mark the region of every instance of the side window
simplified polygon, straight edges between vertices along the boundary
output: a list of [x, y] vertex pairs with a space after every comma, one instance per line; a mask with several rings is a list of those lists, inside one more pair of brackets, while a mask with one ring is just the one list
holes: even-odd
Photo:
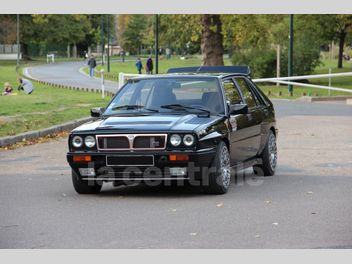
[[242, 103], [242, 99], [237, 88], [236, 87], [234, 83], [231, 79], [228, 79], [223, 81], [223, 86], [225, 91], [226, 97], [226, 98], [230, 103], [231, 104], [235, 104]]
[[244, 78], [236, 78], [236, 82], [237, 82], [241, 90], [245, 100], [248, 106], [248, 108], [255, 107], [257, 106], [257, 104], [256, 100], [249, 87], [247, 83]]
[[257, 98], [261, 105], [268, 105], [268, 103], [266, 99], [265, 100], [265, 96], [261, 90], [252, 82], [247, 80], [247, 84], [248, 83], [251, 88], [252, 86], [252, 91], [253, 91], [256, 98]]

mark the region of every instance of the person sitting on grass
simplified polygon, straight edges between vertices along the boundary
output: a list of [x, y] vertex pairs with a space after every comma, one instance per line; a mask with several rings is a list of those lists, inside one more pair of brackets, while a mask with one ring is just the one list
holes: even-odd
[[10, 95], [12, 94], [13, 90], [13, 89], [9, 82], [5, 82], [4, 85], [4, 92], [2, 94], [3, 96]]
[[20, 78], [18, 79], [19, 83], [18, 89], [19, 91], [22, 90], [27, 94], [29, 95], [30, 94], [33, 92], [34, 88], [33, 84], [29, 81], [29, 80]]

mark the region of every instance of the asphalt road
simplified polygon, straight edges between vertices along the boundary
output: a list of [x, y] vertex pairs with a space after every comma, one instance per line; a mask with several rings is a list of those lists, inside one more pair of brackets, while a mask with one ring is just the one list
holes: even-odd
[[[71, 86], [77, 87], [81, 87], [93, 89], [101, 90], [101, 80], [96, 78], [91, 78], [88, 76], [81, 73], [80, 69], [87, 65], [82, 61], [76, 61], [72, 62], [62, 62], [51, 64], [47, 64], [36, 66], [26, 68], [28, 73], [32, 77], [44, 81]], [[105, 90], [112, 92], [116, 92], [118, 88], [118, 83], [106, 80], [105, 81]]]
[[246, 177], [233, 180], [228, 194], [219, 196], [207, 195], [196, 187], [149, 187], [142, 185], [131, 187], [121, 187], [115, 188], [107, 183], [99, 195], [78, 195], [73, 189], [70, 177], [70, 171], [65, 156], [67, 149], [66, 138], [9, 151], [0, 152], [0, 248], [352, 248], [352, 158], [352, 107], [340, 104], [308, 103], [281, 101], [275, 101], [279, 131], [278, 145], [279, 157], [277, 174], [272, 177], [254, 179], [251, 170], [246, 171]]

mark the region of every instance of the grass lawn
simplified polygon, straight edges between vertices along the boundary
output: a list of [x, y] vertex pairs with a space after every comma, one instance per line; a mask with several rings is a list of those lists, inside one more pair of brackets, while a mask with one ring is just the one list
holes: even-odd
[[28, 131], [44, 128], [83, 117], [89, 116], [89, 109], [93, 107], [105, 106], [110, 98], [101, 99], [100, 94], [62, 89], [54, 88], [40, 84], [34, 83], [35, 89], [31, 95], [27, 95], [22, 92], [17, 92], [17, 87], [15, 66], [15, 62], [0, 61], [0, 75], [1, 93], [2, 91], [4, 82], [10, 82], [14, 88], [17, 95], [7, 96], [0, 96], [0, 137], [4, 136], [13, 135]]

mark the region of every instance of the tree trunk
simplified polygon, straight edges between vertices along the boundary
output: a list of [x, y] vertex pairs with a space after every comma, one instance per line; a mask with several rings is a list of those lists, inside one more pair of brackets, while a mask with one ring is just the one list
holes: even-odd
[[339, 39], [339, 46], [338, 63], [338, 68], [342, 68], [343, 66], [343, 55], [345, 40], [346, 36], [346, 32], [345, 31], [341, 31], [343, 32], [340, 32]]
[[68, 44], [67, 47], [67, 58], [70, 58], [70, 44]]
[[73, 45], [73, 57], [76, 58], [77, 58], [77, 46], [75, 42]]
[[203, 25], [201, 41], [201, 50], [203, 58], [203, 65], [208, 66], [220, 66], [224, 65], [223, 56], [223, 44], [222, 25], [220, 15], [211, 15], [207, 14], [202, 16], [202, 25]]

